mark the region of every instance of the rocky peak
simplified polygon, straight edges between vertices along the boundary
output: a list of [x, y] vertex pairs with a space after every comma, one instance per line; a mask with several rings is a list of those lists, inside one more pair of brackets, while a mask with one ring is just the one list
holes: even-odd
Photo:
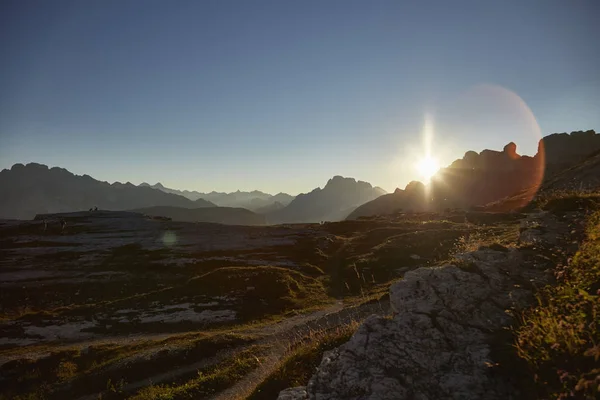
[[515, 143], [513, 142], [509, 142], [503, 149], [503, 153], [512, 159], [516, 159], [516, 158], [520, 157], [517, 153], [516, 151], [517, 147]]
[[328, 181], [323, 190], [331, 189], [335, 189], [343, 187], [346, 187], [350, 185], [356, 184], [356, 180], [353, 178], [346, 178], [338, 175], [328, 180]]

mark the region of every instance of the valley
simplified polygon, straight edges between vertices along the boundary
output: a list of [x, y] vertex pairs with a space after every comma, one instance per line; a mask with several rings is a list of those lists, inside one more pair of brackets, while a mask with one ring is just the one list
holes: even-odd
[[[408, 271], [445, 260], [473, 239], [482, 244], [488, 239], [508, 244], [516, 242], [521, 214], [499, 215], [472, 212], [403, 214], [335, 223], [253, 227], [168, 221], [128, 212], [93, 211], [41, 216], [32, 221], [4, 221], [0, 227], [2, 252], [0, 344], [3, 376], [1, 392], [22, 395], [37, 393], [44, 398], [61, 398], [67, 389], [75, 398], [128, 398], [160, 383], [178, 388], [199, 370], [230, 362], [232, 357], [248, 356], [248, 370], [234, 379], [239, 385], [250, 371], [259, 371], [252, 382], [244, 382], [248, 393], [257, 385], [256, 379], [267, 376], [287, 352], [310, 337], [358, 323], [369, 314], [389, 314], [388, 286]], [[236, 383], [232, 382], [211, 392], [215, 395]], [[107, 389], [108, 381], [120, 387], [114, 391]], [[59, 219], [67, 221], [63, 231], [58, 223]], [[7, 379], [17, 373], [18, 380]]]

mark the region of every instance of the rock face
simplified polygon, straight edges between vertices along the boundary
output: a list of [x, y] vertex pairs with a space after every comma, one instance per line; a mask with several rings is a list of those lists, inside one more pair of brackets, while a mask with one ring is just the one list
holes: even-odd
[[583, 161], [572, 167], [564, 170], [556, 174], [545, 182], [543, 186], [544, 189], [575, 190], [591, 190], [600, 188], [600, 151], [597, 151], [592, 155], [583, 160]]
[[546, 169], [547, 175], [552, 175], [581, 161], [586, 158], [589, 154], [600, 150], [600, 134], [596, 134], [595, 130], [589, 130], [585, 131], [576, 131], [569, 134], [565, 133], [561, 133], [553, 134], [543, 138], [537, 149], [543, 148], [546, 160]]
[[[407, 273], [402, 280], [390, 288], [390, 300], [395, 313], [392, 319], [375, 316], [369, 317], [346, 344], [325, 354], [317, 371], [305, 388], [294, 388], [281, 393], [279, 400], [317, 399], [321, 400], [380, 399], [503, 399], [518, 398], [519, 392], [507, 378], [495, 373], [491, 345], [496, 335], [513, 322], [511, 311], [531, 304], [534, 298], [532, 289], [546, 283], [550, 278], [546, 263], [534, 263], [519, 250], [481, 248], [477, 251], [460, 255], [457, 264], [431, 268], [420, 268]], [[566, 225], [550, 216], [541, 213], [523, 224], [523, 240], [533, 241], [538, 245], [548, 245], [562, 238], [555, 232], [568, 232]], [[540, 231], [539, 226], [552, 229]]]
[[366, 182], [340, 176], [336, 176], [329, 180], [323, 189], [317, 188], [309, 193], [298, 195], [286, 208], [267, 214], [268, 223], [292, 223], [330, 221], [343, 220], [357, 207], [382, 195], [385, 191]]
[[96, 206], [102, 209], [115, 210], [121, 210], [158, 205], [191, 208], [214, 207], [214, 204], [203, 200], [194, 202], [182, 196], [167, 193], [148, 187], [139, 187], [129, 183], [123, 184], [118, 182], [111, 184], [96, 180], [87, 175], [79, 176], [61, 168], [50, 168], [41, 164], [31, 163], [26, 165], [16, 164], [9, 170], [1, 170], [0, 175], [0, 218], [19, 219], [29, 219], [40, 213], [50, 213], [80, 211]]
[[[518, 155], [516, 143], [508, 143], [502, 151], [483, 150], [480, 154], [469, 150], [462, 159], [455, 160], [449, 167], [441, 169], [434, 178], [424, 194], [411, 183], [406, 188], [386, 197], [379, 198], [356, 209], [348, 218], [352, 219], [362, 216], [394, 213], [398, 210], [421, 210], [453, 208], [464, 208], [491, 203], [526, 190], [534, 194], [539, 186], [550, 180], [563, 171], [585, 161], [592, 154], [600, 150], [600, 136], [592, 130], [584, 132], [580, 131], [569, 134], [555, 134], [547, 136], [540, 141], [537, 154], [533, 157]], [[588, 187], [598, 187], [594, 172], [589, 169], [584, 173], [579, 175], [586, 178], [578, 180]], [[522, 203], [515, 203], [516, 208], [526, 205], [531, 198], [523, 198]], [[570, 185], [563, 183], [563, 188]]]

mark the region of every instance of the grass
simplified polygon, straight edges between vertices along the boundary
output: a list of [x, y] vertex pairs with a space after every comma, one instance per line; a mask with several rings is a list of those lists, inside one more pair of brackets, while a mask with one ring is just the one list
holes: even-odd
[[301, 386], [305, 386], [319, 364], [325, 352], [337, 347], [348, 341], [359, 326], [358, 322], [354, 322], [331, 330], [315, 331], [310, 334], [306, 340], [296, 347], [290, 350], [289, 354], [281, 363], [274, 372], [257, 385], [253, 392], [248, 396], [247, 400], [271, 400], [277, 398], [280, 391], [290, 387]]
[[[526, 362], [534, 378], [538, 398], [564, 399], [568, 398], [595, 399], [600, 398], [600, 211], [588, 218], [587, 239], [568, 265], [556, 270], [558, 284], [544, 288], [538, 295], [539, 304], [522, 315], [522, 322], [516, 333], [516, 347], [518, 355]], [[594, 196], [585, 196], [581, 201], [568, 195], [548, 200], [543, 206], [555, 211], [562, 211], [587, 203]]]
[[[138, 344], [93, 346], [83, 351], [76, 349], [61, 350], [35, 361], [23, 359], [1, 366], [0, 375], [12, 377], [0, 383], [1, 398], [65, 398], [99, 392], [106, 398], [121, 398], [133, 392], [122, 393], [129, 384], [212, 357], [218, 350], [239, 351], [257, 343], [243, 335], [275, 321], [320, 308], [340, 299], [351, 304], [384, 301], [390, 284], [401, 276], [399, 272], [447, 260], [459, 243], [465, 246], [484, 245], [491, 241], [509, 242], [518, 235], [518, 221], [523, 215], [474, 212], [455, 212], [444, 214], [428, 213], [406, 214], [372, 220], [332, 223], [319, 227], [327, 236], [309, 235], [290, 245], [231, 251], [187, 253], [181, 255], [201, 260], [213, 255], [227, 258], [195, 262], [179, 267], [162, 265], [169, 252], [162, 250], [148, 251], [135, 244], [117, 247], [105, 253], [106, 257], [90, 267], [90, 271], [125, 271], [126, 275], [102, 282], [48, 283], [41, 285], [15, 286], [0, 292], [5, 319], [20, 318], [15, 322], [43, 324], [96, 317], [95, 333], [114, 334], [187, 331], [202, 329], [204, 333], [180, 338], [180, 343], [153, 341]], [[261, 383], [259, 398], [275, 398], [278, 391], [290, 386], [305, 384], [326, 351], [346, 341], [356, 327], [308, 334], [310, 339], [293, 348], [274, 374]], [[200, 376], [188, 371], [167, 385], [154, 385], [135, 394], [136, 399], [197, 398], [226, 387], [256, 366], [250, 355], [240, 352], [238, 357], [204, 370]], [[204, 326], [181, 322], [164, 324], [138, 321], [134, 311], [129, 321], [119, 322], [117, 311], [125, 309], [144, 311], [164, 306], [186, 303], [207, 303], [214, 298], [227, 298], [218, 307], [236, 311], [237, 321], [218, 325]], [[269, 266], [269, 261], [288, 260], [293, 262], [288, 268]], [[246, 260], [265, 260], [265, 266], [243, 265]], [[7, 332], [13, 337], [22, 337], [22, 332]], [[46, 343], [47, 349], [52, 352], [54, 343]], [[239, 333], [227, 335], [232, 329]]]
[[543, 210], [555, 213], [595, 209], [600, 205], [600, 193], [596, 192], [568, 191], [563, 190], [559, 191], [554, 191], [541, 194], [534, 202], [536, 206]]
[[258, 346], [254, 346], [212, 367], [198, 371], [197, 376], [181, 384], [165, 385], [152, 385], [141, 390], [136, 394], [128, 398], [130, 400], [174, 400], [199, 398], [214, 394], [232, 385], [261, 364], [261, 359], [263, 348]]
[[305, 309], [324, 304], [330, 301], [320, 280], [305, 275], [299, 272], [279, 267], [259, 266], [257, 267], [228, 267], [220, 268], [191, 280], [184, 286], [176, 289], [178, 295], [185, 296], [193, 296], [199, 294], [211, 296], [217, 296], [225, 293], [238, 299], [239, 304], [238, 313], [239, 319], [246, 321], [261, 318], [267, 315], [276, 315], [295, 310]]
[[[62, 398], [81, 395], [92, 392], [102, 392], [106, 387], [106, 382], [132, 382], [154, 374], [165, 372], [201, 359], [213, 356], [222, 350], [252, 343], [256, 338], [246, 335], [224, 333], [220, 334], [195, 333], [154, 341], [146, 341], [137, 344], [120, 346], [114, 345], [100, 345], [90, 347], [84, 351], [77, 349], [68, 349], [53, 353], [47, 357], [36, 360], [20, 359], [4, 364], [0, 370], [3, 376], [12, 378], [7, 382], [3, 382], [1, 387], [4, 398], [0, 394], [0, 399], [9, 399], [36, 394], [48, 398]], [[139, 357], [124, 363], [123, 360], [149, 349], [166, 349], [168, 345], [175, 350], [156, 351], [153, 357]]]

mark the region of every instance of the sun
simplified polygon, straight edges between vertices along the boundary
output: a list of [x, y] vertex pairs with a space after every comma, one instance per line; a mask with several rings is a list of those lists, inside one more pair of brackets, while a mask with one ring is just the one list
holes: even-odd
[[435, 173], [440, 169], [438, 161], [434, 158], [430, 156], [425, 156], [417, 162], [416, 167], [422, 179], [429, 182]]

